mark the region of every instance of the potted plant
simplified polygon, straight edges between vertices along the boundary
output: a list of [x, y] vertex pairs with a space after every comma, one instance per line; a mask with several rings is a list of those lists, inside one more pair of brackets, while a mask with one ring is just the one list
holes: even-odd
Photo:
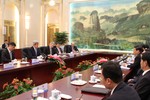
[[14, 78], [11, 83], [8, 83], [8, 82], [3, 85], [3, 92], [0, 93], [0, 100], [3, 100], [17, 95], [25, 92], [30, 90], [35, 86], [31, 83], [34, 81], [29, 78], [23, 79], [22, 81], [18, 80], [20, 79]]
[[65, 44], [68, 40], [68, 33], [64, 32], [56, 32], [55, 35], [55, 42], [61, 44], [61, 45]]
[[80, 69], [82, 71], [92, 67], [93, 65], [92, 61], [90, 60], [86, 60], [81, 62], [80, 62], [78, 66], [77, 65], [77, 69]]
[[66, 68], [66, 66], [63, 66], [61, 67], [55, 71], [55, 75], [53, 81], [56, 81], [65, 77], [69, 76], [76, 71], [74, 71], [74, 70], [70, 68]]

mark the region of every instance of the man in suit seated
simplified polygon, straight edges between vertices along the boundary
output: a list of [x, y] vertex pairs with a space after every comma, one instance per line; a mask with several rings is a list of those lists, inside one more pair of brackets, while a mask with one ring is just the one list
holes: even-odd
[[46, 55], [52, 54], [51, 55], [55, 54], [54, 49], [54, 42], [52, 42], [48, 44], [50, 45], [46, 47], [44, 52], [45, 52]]
[[74, 42], [71, 43], [70, 52], [73, 52], [74, 53], [79, 51], [77, 47], [77, 45], [76, 47]]
[[31, 58], [38, 58], [36, 57], [41, 55], [41, 52], [39, 48], [38, 49], [39, 42], [38, 41], [34, 41], [33, 44], [33, 45], [30, 49], [31, 54]]
[[141, 59], [141, 69], [144, 71], [141, 76], [138, 80], [134, 86], [135, 90], [137, 91], [141, 99], [142, 100], [150, 100], [150, 52], [149, 51], [144, 53], [143, 52]]
[[77, 45], [76, 47], [74, 42], [72, 42], [71, 45], [65, 45], [64, 50], [64, 52], [69, 53], [74, 52], [72, 53], [79, 52], [79, 49], [78, 51]]
[[135, 55], [134, 63], [130, 65], [126, 66], [129, 67], [131, 69], [132, 69], [130, 73], [130, 74], [127, 75], [125, 82], [126, 82], [130, 79], [137, 75], [137, 73], [140, 68], [141, 54], [143, 51], [143, 47], [140, 45], [138, 45], [134, 47], [133, 51], [133, 55]]
[[66, 53], [70, 53], [71, 52], [70, 49], [71, 45], [67, 44], [65, 44], [64, 47], [64, 52]]
[[122, 73], [122, 71], [119, 65], [118, 64], [111, 61], [109, 61], [105, 63], [102, 66], [102, 70], [101, 79], [102, 79], [101, 81], [102, 83], [106, 88], [111, 90], [111, 92], [109, 96], [103, 98], [103, 100], [140, 100], [140, 98], [137, 93], [133, 88], [129, 86], [121, 80], [123, 80]]
[[54, 48], [54, 54], [55, 54], [59, 55], [63, 53], [62, 49], [60, 48], [60, 44], [58, 43], [56, 43], [56, 46]]
[[8, 42], [8, 47], [5, 49], [3, 49], [1, 58], [3, 63], [7, 63], [10, 62], [15, 59], [15, 58], [13, 50], [15, 49], [16, 45], [14, 42], [10, 42], [9, 44]]
[[8, 44], [8, 41], [6, 39], [2, 45], [2, 49], [3, 49], [7, 48]]

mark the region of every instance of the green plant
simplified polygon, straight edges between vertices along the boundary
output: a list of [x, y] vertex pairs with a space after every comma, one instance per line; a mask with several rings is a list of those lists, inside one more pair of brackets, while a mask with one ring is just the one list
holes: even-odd
[[80, 62], [78, 66], [76, 67], [80, 69], [81, 69], [81, 71], [85, 70], [92, 67], [93, 65], [92, 61], [90, 60], [87, 60]]
[[56, 32], [55, 35], [55, 42], [61, 44], [65, 44], [68, 40], [68, 36], [66, 32]]
[[56, 81], [65, 77], [69, 76], [76, 71], [74, 71], [74, 70], [70, 68], [66, 68], [66, 66], [62, 66], [62, 67], [56, 70], [55, 72], [55, 76], [53, 80], [54, 81]]
[[30, 80], [30, 78], [23, 79], [23, 81], [18, 80], [20, 79], [14, 78], [12, 82], [9, 84], [8, 83], [8, 82], [3, 85], [3, 87], [4, 91], [0, 93], [0, 100], [3, 100], [17, 95], [25, 92], [30, 90], [35, 86], [33, 85], [32, 84], [33, 80]]

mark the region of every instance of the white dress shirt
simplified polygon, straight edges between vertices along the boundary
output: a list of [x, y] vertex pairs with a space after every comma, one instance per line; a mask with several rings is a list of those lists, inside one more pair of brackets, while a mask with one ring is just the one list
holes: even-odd
[[150, 69], [147, 70], [142, 73], [142, 76], [144, 76], [149, 70], [150, 72]]

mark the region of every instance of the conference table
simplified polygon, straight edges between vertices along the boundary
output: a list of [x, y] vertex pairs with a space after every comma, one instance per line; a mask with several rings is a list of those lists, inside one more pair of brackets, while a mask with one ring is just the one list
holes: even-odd
[[[88, 69], [79, 73], [82, 74], [82, 79], [85, 81], [87, 81], [87, 84], [79, 86], [75, 85], [73, 85], [69, 82], [71, 82], [71, 80], [70, 76], [67, 77], [54, 82], [49, 83], [48, 85], [48, 89], [47, 96], [45, 97], [49, 98], [51, 95], [51, 91], [55, 89], [59, 90], [60, 92], [61, 90], [61, 93], [69, 95], [72, 97], [72, 100], [76, 100], [76, 99], [81, 97], [82, 95], [82, 99], [80, 100], [102, 100], [100, 99], [104, 98], [105, 95], [101, 94], [95, 94], [87, 93], [83, 93], [80, 91], [84, 88], [89, 87], [93, 87], [91, 86], [95, 85], [88, 82], [90, 80], [90, 76], [93, 75], [98, 76], [96, 77], [100, 77], [100, 74], [95, 73], [93, 70], [93, 68], [89, 68], [91, 69]], [[25, 93], [19, 95], [8, 99], [9, 100], [31, 100], [32, 98], [32, 91], [32, 90]], [[126, 76], [130, 71], [128, 70], [123, 70], [124, 76]], [[101, 84], [101, 82], [97, 83], [95, 84]]]
[[[37, 86], [45, 83], [49, 83], [49, 87], [48, 98], [51, 94], [50, 91], [56, 88], [57, 89], [61, 91], [65, 94], [71, 95], [73, 98], [72, 100], [81, 96], [81, 88], [85, 87], [86, 86], [91, 86], [93, 85], [88, 83], [84, 86], [74, 86], [70, 84], [70, 77], [67, 77], [62, 79], [55, 82], [52, 82], [52, 81], [54, 77], [54, 72], [60, 67], [56, 64], [57, 63], [44, 61], [36, 64], [32, 64], [31, 65], [31, 60], [28, 60], [30, 63], [25, 65], [20, 64], [22, 63], [18, 63], [12, 68], [8, 69], [4, 69], [3, 65], [0, 65], [0, 91], [2, 91], [2, 87], [4, 83], [8, 82], [9, 83], [15, 78], [17, 78], [21, 80], [28, 77], [32, 79], [34, 84]], [[110, 59], [113, 59], [117, 57], [123, 55], [121, 54], [102, 53], [89, 52], [88, 53], [72, 57], [68, 57], [64, 59], [65, 62], [67, 67], [74, 69], [76, 71], [78, 71], [78, 69], [76, 69], [76, 66], [82, 61], [86, 60], [90, 60], [94, 61], [99, 57], [106, 57]], [[31, 91], [19, 95], [11, 98], [9, 99], [11, 100], [31, 100]], [[84, 99], [82, 100], [99, 100], [103, 98], [105, 96], [103, 95], [93, 95], [85, 94], [85, 92], [82, 98]], [[87, 81], [88, 81], [90, 77], [93, 73], [93, 69], [89, 69], [80, 73], [84, 74], [83, 75], [83, 79]]]
[[[15, 68], [5, 69], [4, 70], [3, 65], [0, 65], [0, 91], [2, 91], [2, 87], [4, 83], [8, 82], [9, 83], [15, 78], [17, 78], [21, 80], [25, 78], [31, 78], [36, 86], [44, 83], [48, 83], [52, 82], [52, 81], [54, 77], [54, 73], [59, 67], [56, 63], [52, 62], [46, 62], [48, 61], [41, 62], [37, 64], [31, 64], [31, 60], [30, 63], [25, 65], [23, 65], [19, 63], [18, 64], [13, 67]], [[120, 56], [120, 54], [109, 54], [95, 53], [91, 52], [86, 54], [73, 57], [69, 57], [64, 59], [65, 62], [67, 67], [71, 68], [76, 70], [76, 67], [79, 63], [80, 62], [84, 60], [90, 60], [94, 61], [95, 60], [99, 57], [107, 57], [111, 59], [116, 58], [118, 56]]]

